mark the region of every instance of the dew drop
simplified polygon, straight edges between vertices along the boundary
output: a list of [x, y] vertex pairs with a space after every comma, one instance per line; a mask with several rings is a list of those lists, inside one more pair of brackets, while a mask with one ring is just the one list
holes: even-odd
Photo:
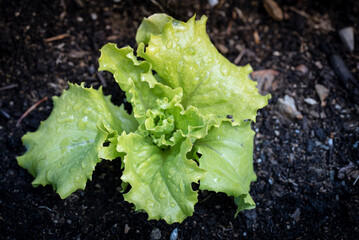
[[156, 55], [158, 53], [159, 49], [159, 48], [155, 46], [150, 46], [152, 47], [147, 47], [146, 50], [147, 54]]
[[178, 45], [177, 44], [176, 49], [177, 51], [181, 51], [181, 47]]
[[58, 117], [57, 122], [61, 124], [66, 123], [73, 121], [74, 117], [74, 116], [71, 115], [71, 116], [63, 118], [59, 118]]
[[148, 199], [147, 201], [146, 199], [146, 205], [150, 208], [154, 207], [153, 206], [153, 201]]
[[175, 203], [171, 203], [170, 206], [173, 208], [176, 206]]
[[84, 170], [86, 168], [87, 164], [84, 162], [82, 162], [81, 166]]
[[226, 67], [222, 67], [221, 66], [220, 71], [223, 76], [228, 76], [229, 72], [227, 68]]
[[80, 177], [78, 175], [75, 179], [76, 182], [79, 182], [80, 181]]
[[165, 199], [166, 198], [166, 194], [164, 192], [160, 192], [159, 196], [160, 196], [161, 199]]
[[89, 123], [88, 118], [86, 115], [85, 117], [84, 117], [78, 121], [77, 126], [79, 130], [85, 130], [88, 123]]

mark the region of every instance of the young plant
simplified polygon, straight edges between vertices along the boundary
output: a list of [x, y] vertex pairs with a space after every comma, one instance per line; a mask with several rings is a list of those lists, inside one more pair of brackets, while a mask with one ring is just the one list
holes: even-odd
[[187, 22], [182, 22], [164, 14], [155, 14], [142, 21], [136, 36], [138, 46], [136, 55], [131, 47], [117, 48], [115, 44], [109, 43], [102, 47], [98, 70], [111, 72], [133, 108], [132, 114], [128, 114], [122, 106], [118, 107], [112, 104], [109, 96], [105, 97], [102, 91], [71, 84], [68, 90], [59, 97], [54, 97], [54, 108], [48, 119], [42, 123], [36, 132], [27, 133], [22, 140], [28, 151], [18, 158], [19, 165], [27, 169], [34, 177], [33, 186], [51, 184], [61, 198], [65, 198], [78, 189], [84, 189], [87, 181], [91, 177], [97, 163], [104, 159], [112, 160], [120, 157], [122, 161], [123, 173], [121, 178], [128, 191], [123, 198], [134, 205], [137, 211], [146, 211], [150, 219], [163, 219], [168, 223], [181, 222], [193, 213], [198, 193], [192, 189], [192, 183], [199, 183], [199, 189], [225, 193], [229, 196], [233, 196], [238, 207], [237, 211], [254, 208], [255, 204], [249, 194], [250, 183], [256, 180], [252, 162], [254, 133], [251, 129], [251, 122], [255, 120], [258, 109], [266, 106], [270, 96], [261, 96], [255, 87], [256, 83], [252, 81], [248, 77], [252, 70], [250, 66], [238, 67], [219, 54], [206, 33], [206, 16], [197, 21], [194, 16]]

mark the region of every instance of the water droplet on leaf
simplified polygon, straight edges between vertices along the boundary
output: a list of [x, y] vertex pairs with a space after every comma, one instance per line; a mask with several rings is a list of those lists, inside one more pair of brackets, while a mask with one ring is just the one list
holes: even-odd
[[220, 67], [220, 71], [223, 76], [228, 76], [229, 74], [229, 70], [225, 67]]
[[164, 192], [160, 192], [160, 194], [159, 195], [161, 199], [162, 199], [166, 198], [166, 194]]
[[87, 164], [84, 162], [82, 162], [81, 166], [84, 170], [86, 168]]
[[154, 207], [153, 206], [153, 201], [148, 199], [147, 201], [146, 199], [146, 205], [150, 208]]

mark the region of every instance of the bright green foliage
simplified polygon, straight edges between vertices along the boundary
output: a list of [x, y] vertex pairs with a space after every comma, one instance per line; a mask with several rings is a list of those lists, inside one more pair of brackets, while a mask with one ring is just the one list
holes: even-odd
[[35, 176], [34, 186], [52, 184], [63, 199], [77, 189], [84, 189], [87, 179], [90, 179], [96, 164], [102, 159], [111, 160], [122, 157], [123, 174], [121, 178], [124, 186], [130, 187], [124, 198], [135, 205], [136, 210], [148, 212], [149, 219], [163, 219], [168, 223], [181, 222], [193, 213], [198, 193], [192, 189], [192, 183], [199, 183], [200, 189], [221, 192], [233, 197], [238, 211], [254, 208], [255, 204], [249, 194], [249, 184], [256, 179], [252, 165], [253, 139], [254, 133], [251, 129], [251, 122], [255, 120], [257, 110], [265, 106], [270, 96], [260, 95], [248, 75], [252, 70], [250, 66], [238, 67], [232, 64], [219, 53], [210, 41], [205, 29], [206, 16], [197, 22], [193, 16], [187, 23], [178, 21], [165, 14], [155, 14], [143, 21], [137, 33], [136, 40], [138, 44], [137, 55], [145, 60], [138, 59], [131, 47], [117, 48], [115, 44], [107, 44], [101, 50], [98, 69], [111, 72], [122, 90], [126, 92], [127, 101], [132, 104], [133, 114], [129, 115], [124, 110], [113, 105], [108, 97], [104, 97], [101, 90], [86, 89], [82, 86], [70, 85], [70, 89], [54, 100], [54, 110], [48, 119], [41, 124], [37, 132], [25, 134], [23, 141], [28, 150], [24, 155], [18, 158], [19, 164]]
[[[227, 120], [226, 115], [231, 114], [234, 120], [233, 124], [237, 125], [244, 120], [249, 119], [254, 121], [258, 109], [267, 105], [267, 98], [260, 95], [255, 87], [256, 83], [250, 80], [248, 76], [252, 72], [252, 68], [248, 65], [244, 67], [237, 67], [220, 54], [211, 42], [206, 32], [205, 25], [207, 18], [203, 17], [197, 22], [193, 16], [187, 23], [174, 20], [169, 21], [163, 25], [163, 23], [159, 25], [162, 29], [162, 34], [156, 34], [157, 30], [152, 34], [147, 46], [143, 42], [139, 44], [138, 51], [138, 55], [152, 64], [153, 68], [161, 78], [163, 83], [173, 88], [181, 88], [183, 91], [182, 104], [185, 108], [189, 106], [195, 106], [200, 114], [216, 119], [218, 125], [222, 121]], [[141, 39], [142, 31], [150, 32], [153, 28], [145, 29], [140, 27], [137, 37]], [[145, 22], [158, 18], [168, 20], [161, 15], [155, 15]]]
[[91, 179], [92, 173], [97, 163], [101, 160], [98, 155], [109, 134], [109, 129], [113, 129], [119, 132], [126, 131], [127, 133], [136, 129], [137, 124], [133, 117], [127, 114], [125, 110], [112, 104], [109, 97], [104, 97], [102, 90], [86, 89], [82, 86], [74, 85], [70, 84], [69, 90], [64, 92], [60, 98], [54, 97], [54, 108], [51, 114], [47, 120], [41, 123], [39, 129], [35, 132], [30, 132], [23, 136], [22, 140], [28, 151], [22, 156], [17, 158], [19, 165], [27, 169], [36, 179], [32, 182], [33, 186], [52, 184], [54, 188], [62, 198], [66, 198], [73, 192], [78, 189], [84, 189], [88, 178]]
[[196, 141], [197, 151], [203, 155], [199, 160], [200, 165], [199, 166], [207, 171], [207, 175], [201, 181], [200, 189], [205, 190], [209, 190], [217, 192], [224, 192], [231, 196], [235, 196], [236, 197], [244, 194], [248, 194], [249, 190], [249, 186], [251, 182], [256, 180], [256, 176], [253, 171], [252, 159], [253, 151], [253, 144], [252, 142], [254, 134], [250, 126], [250, 122], [246, 122], [239, 126], [232, 126], [228, 123], [223, 123], [220, 127], [212, 129], [207, 136]]
[[164, 151], [154, 145], [151, 138], [132, 133], [127, 135], [122, 135], [119, 139], [118, 151], [127, 153], [124, 159], [125, 169], [123, 173], [122, 180], [129, 183], [132, 187], [130, 191], [124, 195], [125, 200], [135, 204], [137, 210], [145, 210], [148, 214], [150, 219], [164, 219], [167, 223], [180, 222], [193, 213], [194, 205], [197, 201], [197, 192], [192, 190], [191, 183], [196, 182], [205, 174], [205, 171], [199, 168], [194, 161], [187, 159], [186, 154], [192, 149], [192, 144], [188, 138], [183, 138], [177, 142], [177, 144]]

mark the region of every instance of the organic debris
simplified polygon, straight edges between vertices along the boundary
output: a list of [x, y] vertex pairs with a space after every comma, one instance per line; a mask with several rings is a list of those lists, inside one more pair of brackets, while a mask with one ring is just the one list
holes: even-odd
[[345, 47], [349, 52], [353, 52], [354, 50], [354, 28], [352, 27], [347, 27], [345, 28], [344, 28], [339, 31], [339, 35], [342, 42]]
[[278, 99], [277, 106], [278, 109], [281, 114], [290, 118], [291, 119], [302, 119], [303, 117], [303, 115], [298, 111], [296, 107], [294, 98], [291, 97], [285, 94], [284, 99], [280, 98]]
[[321, 105], [324, 106], [326, 105], [325, 100], [328, 97], [329, 93], [329, 89], [328, 89], [322, 85], [320, 84], [316, 84], [315, 87], [317, 93], [321, 101]]

